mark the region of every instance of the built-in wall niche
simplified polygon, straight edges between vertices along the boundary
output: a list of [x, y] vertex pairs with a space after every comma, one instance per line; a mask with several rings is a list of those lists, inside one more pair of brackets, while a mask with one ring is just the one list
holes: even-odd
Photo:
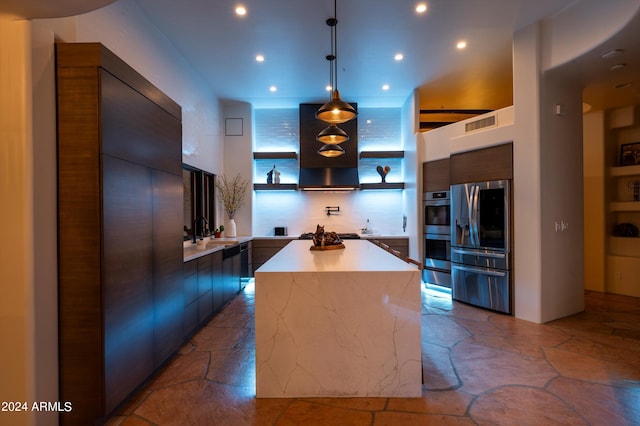
[[254, 153], [254, 184], [268, 184], [268, 176], [275, 168], [279, 173], [280, 184], [297, 184], [299, 172], [297, 153], [293, 152], [282, 152], [278, 153]]
[[192, 166], [183, 163], [183, 236], [185, 240], [193, 239], [195, 233], [196, 236], [203, 236], [207, 235], [217, 227], [215, 220], [215, 175]]

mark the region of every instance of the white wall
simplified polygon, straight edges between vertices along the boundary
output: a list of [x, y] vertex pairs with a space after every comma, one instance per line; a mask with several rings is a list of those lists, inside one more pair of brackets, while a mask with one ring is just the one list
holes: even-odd
[[583, 192], [584, 196], [584, 232], [585, 244], [584, 248], [585, 268], [584, 278], [585, 282], [585, 289], [594, 291], [605, 292], [605, 264], [606, 254], [605, 227], [606, 221], [605, 208], [605, 115], [603, 111], [588, 112], [583, 117], [583, 164], [584, 186]]
[[[582, 87], [573, 76], [555, 72], [546, 72], [542, 81], [540, 110], [541, 124], [540, 156], [541, 172], [541, 189], [542, 270], [541, 321], [545, 322], [584, 311], [584, 231], [582, 105]], [[555, 223], [564, 223], [567, 228], [558, 230]]]
[[[0, 251], [0, 272], [3, 296], [0, 300], [0, 332], [2, 347], [11, 349], [1, 351], [0, 392], [3, 401], [58, 401], [57, 322], [56, 191], [54, 41], [97, 41], [103, 43], [181, 105], [183, 109], [183, 135], [187, 149], [194, 147], [186, 155], [190, 163], [215, 173], [222, 170], [219, 106], [216, 98], [168, 40], [148, 22], [132, 0], [121, 0], [103, 9], [76, 17], [50, 20], [18, 21], [0, 20], [0, 55], [2, 66], [0, 77], [0, 105], [3, 111], [0, 121], [2, 131], [0, 200], [13, 208], [0, 210], [3, 240]], [[3, 416], [11, 424], [57, 425], [58, 412], [34, 413]]]
[[[379, 182], [380, 178], [375, 171], [375, 166], [391, 164], [391, 171], [387, 177], [387, 182], [404, 182], [408, 190], [304, 191], [255, 191], [253, 195], [253, 236], [273, 235], [275, 226], [287, 226], [289, 235], [294, 236], [307, 232], [315, 231], [317, 224], [324, 225], [327, 231], [346, 232], [358, 232], [368, 225], [377, 234], [409, 236], [416, 227], [418, 211], [415, 200], [416, 191], [414, 117], [408, 113], [409, 106], [402, 111], [397, 108], [360, 108], [358, 120], [358, 150], [405, 150], [405, 159], [371, 159], [359, 160], [360, 182]], [[298, 108], [290, 109], [258, 110], [260, 120], [256, 120], [255, 144], [254, 149], [258, 151], [299, 151], [299, 131]], [[282, 174], [282, 183], [294, 183], [298, 181], [298, 165], [296, 160], [276, 160], [265, 162], [259, 161], [259, 170], [254, 173], [255, 181], [264, 183], [266, 178], [264, 174], [274, 162]], [[339, 214], [326, 216], [326, 206], [340, 207]], [[407, 215], [407, 231], [403, 231], [403, 215]]]
[[567, 63], [573, 59], [579, 57], [611, 37], [629, 22], [637, 12], [640, 7], [640, 0], [615, 0], [611, 1], [593, 0], [581, 0], [542, 22], [541, 41], [541, 71], [547, 71]]
[[422, 262], [423, 246], [423, 217], [422, 200], [423, 196], [421, 185], [422, 181], [421, 150], [419, 142], [419, 124], [416, 119], [419, 115], [419, 101], [416, 90], [412, 95], [408, 97], [401, 109], [401, 138], [404, 150], [404, 175], [405, 189], [403, 193], [403, 213], [407, 219], [406, 234], [410, 235], [409, 244], [409, 256]]
[[[35, 234], [33, 227], [33, 179], [32, 100], [30, 58], [31, 41], [30, 36], [31, 27], [29, 23], [0, 20], [0, 62], [2, 70], [0, 74], [0, 125], [2, 132], [0, 147], [0, 196], [3, 206], [0, 210], [0, 228], [2, 232], [0, 247], [0, 289], [2, 293], [0, 300], [0, 340], [2, 347], [0, 354], [0, 401], [32, 401], [37, 393], [34, 383], [35, 378], [34, 291], [33, 267], [35, 262], [33, 247]], [[28, 425], [33, 416], [6, 412], [1, 414], [3, 422], [19, 425]], [[56, 359], [55, 348], [49, 352]]]
[[[222, 157], [224, 162], [223, 172], [228, 179], [232, 179], [238, 174], [249, 183], [244, 204], [238, 212], [235, 218], [237, 235], [248, 236], [253, 235], [252, 214], [253, 205], [252, 188], [252, 164], [253, 116], [251, 104], [239, 102], [224, 101], [223, 106], [222, 131], [226, 134], [225, 125], [227, 118], [242, 120], [242, 135], [225, 135], [223, 144], [224, 148]], [[228, 221], [222, 205], [219, 201], [216, 208], [219, 223], [228, 227]]]
[[99, 10], [76, 17], [77, 27], [76, 39], [64, 41], [91, 42], [99, 42], [103, 44], [164, 92], [182, 107], [183, 137], [183, 162], [213, 173], [221, 173], [223, 169], [221, 130], [220, 107], [218, 100], [206, 83], [201, 75], [196, 72], [173, 45], [156, 27], [152, 25], [134, 1], [130, 0], [120, 0]]
[[[327, 231], [344, 232], [358, 232], [366, 226], [366, 220], [370, 219], [370, 227], [377, 233], [388, 235], [410, 235], [402, 231], [403, 199], [402, 190], [364, 190], [360, 191], [255, 191], [254, 196], [254, 221], [256, 225], [254, 229], [254, 236], [268, 236], [273, 234], [275, 226], [287, 226], [289, 235], [296, 236], [302, 233], [315, 231], [317, 224], [324, 225]], [[340, 206], [339, 214], [327, 216], [325, 206]]]

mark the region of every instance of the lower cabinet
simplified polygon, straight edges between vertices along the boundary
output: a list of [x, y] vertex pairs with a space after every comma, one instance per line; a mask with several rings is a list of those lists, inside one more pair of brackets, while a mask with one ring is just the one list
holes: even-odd
[[184, 337], [188, 338], [196, 332], [199, 327], [205, 323], [224, 306], [227, 301], [223, 283], [223, 251], [217, 251], [184, 263], [183, 270], [184, 314]]
[[295, 238], [254, 238], [252, 241], [251, 260], [252, 274], [269, 259]]
[[226, 302], [224, 298], [223, 267], [223, 251], [218, 251], [211, 254], [213, 270], [212, 272], [213, 280], [213, 288], [212, 292], [213, 300], [213, 312], [216, 313], [220, 311]]
[[190, 336], [196, 330], [198, 323], [198, 274], [198, 260], [193, 260], [184, 263], [183, 269], [184, 273], [183, 282], [184, 304], [184, 336]]
[[225, 303], [232, 299], [240, 290], [241, 258], [241, 245], [235, 245], [225, 248], [223, 251], [223, 298]]
[[198, 271], [197, 275], [198, 277], [198, 323], [202, 323], [212, 315], [213, 311], [213, 302], [212, 289], [213, 285], [212, 266], [212, 255], [207, 255], [197, 259], [198, 265], [197, 264]]

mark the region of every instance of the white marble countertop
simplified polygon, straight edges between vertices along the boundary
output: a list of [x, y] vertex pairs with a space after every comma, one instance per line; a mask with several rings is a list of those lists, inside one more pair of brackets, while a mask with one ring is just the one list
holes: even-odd
[[256, 398], [336, 397], [392, 397], [421, 398], [422, 391], [420, 271], [365, 239], [344, 241], [345, 249], [321, 251], [311, 251], [312, 240], [293, 240], [257, 270], [255, 276]]
[[218, 251], [222, 250], [226, 247], [247, 242], [252, 240], [252, 237], [239, 237], [241, 236], [233, 238], [216, 238], [209, 241], [209, 237], [205, 238], [206, 245], [200, 247], [196, 244], [189, 242], [185, 242], [183, 249], [183, 262], [187, 262], [209, 254]]
[[323, 272], [372, 271], [388, 271], [413, 270], [412, 266], [408, 265], [405, 261], [395, 256], [366, 240], [347, 240], [343, 241], [345, 248], [336, 250], [316, 251], [309, 249], [313, 244], [311, 240], [294, 240], [288, 244], [255, 272]]

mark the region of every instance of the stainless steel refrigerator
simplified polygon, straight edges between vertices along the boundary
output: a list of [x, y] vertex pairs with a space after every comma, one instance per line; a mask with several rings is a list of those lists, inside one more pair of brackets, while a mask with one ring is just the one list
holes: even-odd
[[512, 313], [511, 261], [510, 238], [510, 182], [506, 180], [460, 184], [451, 186], [450, 196], [451, 200], [451, 251], [452, 295], [454, 299], [504, 313]]

